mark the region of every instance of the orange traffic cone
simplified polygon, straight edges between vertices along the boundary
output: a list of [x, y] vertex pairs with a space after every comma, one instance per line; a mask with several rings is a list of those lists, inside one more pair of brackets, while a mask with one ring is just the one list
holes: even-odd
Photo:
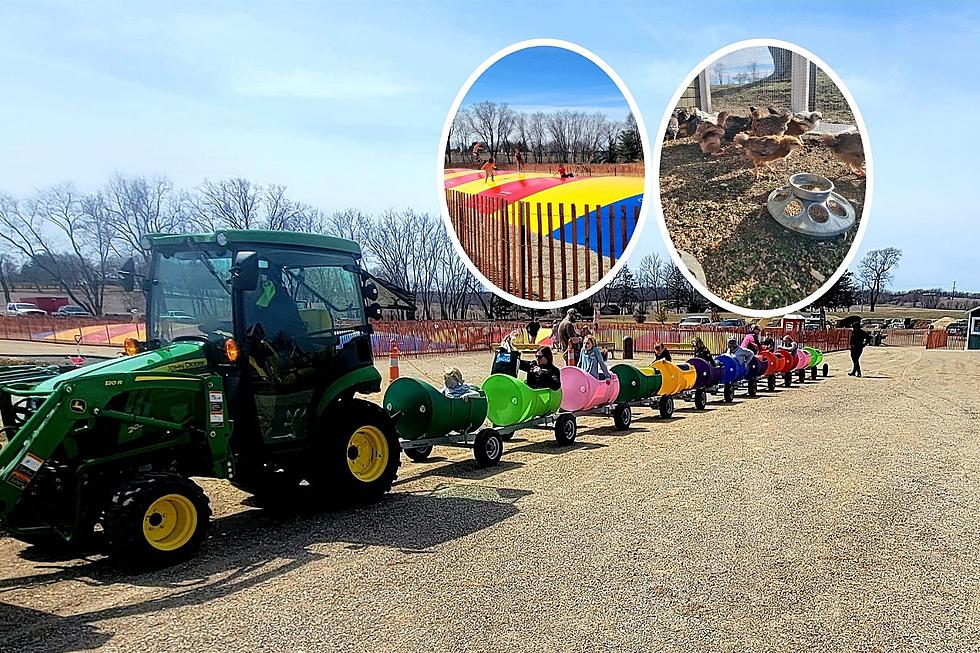
[[391, 345], [389, 359], [389, 381], [393, 381], [399, 378], [399, 360], [398, 362], [399, 352], [397, 343], [393, 341]]

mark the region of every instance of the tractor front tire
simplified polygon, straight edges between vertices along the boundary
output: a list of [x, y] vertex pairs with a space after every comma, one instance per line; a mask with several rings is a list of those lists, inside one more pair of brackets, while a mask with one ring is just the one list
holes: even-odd
[[394, 422], [385, 410], [379, 406], [361, 399], [350, 399], [339, 404], [340, 410], [328, 410], [322, 418], [318, 444], [310, 462], [311, 470], [307, 480], [329, 501], [340, 505], [366, 503], [377, 500], [390, 490], [396, 477], [401, 458], [401, 449]]
[[199, 486], [186, 477], [172, 473], [147, 473], [134, 476], [114, 494], [105, 512], [104, 524], [110, 555], [133, 567], [156, 568], [171, 565], [191, 557], [207, 537], [211, 512], [209, 500]]

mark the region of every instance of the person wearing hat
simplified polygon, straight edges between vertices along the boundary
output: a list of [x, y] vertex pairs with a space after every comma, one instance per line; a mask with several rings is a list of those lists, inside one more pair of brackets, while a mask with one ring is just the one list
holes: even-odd
[[559, 346], [565, 351], [571, 354], [570, 364], [577, 364], [581, 347], [582, 337], [576, 326], [576, 322], [578, 318], [578, 312], [573, 308], [569, 308], [565, 317], [559, 325], [558, 330], [558, 338]]
[[740, 346], [738, 341], [735, 337], [728, 340], [728, 353], [741, 364], [746, 367], [753, 358], [754, 354], [750, 349]]
[[861, 320], [859, 318], [853, 322], [849, 339], [849, 347], [852, 363], [852, 371], [847, 374], [850, 376], [862, 377], [862, 373], [860, 365], [860, 358], [866, 345], [870, 343], [871, 339], [870, 334], [861, 327]]

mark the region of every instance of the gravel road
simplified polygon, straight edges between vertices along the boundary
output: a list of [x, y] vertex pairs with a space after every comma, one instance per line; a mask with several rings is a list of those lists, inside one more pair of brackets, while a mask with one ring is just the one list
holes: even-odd
[[[509, 444], [499, 467], [479, 471], [465, 450], [442, 449], [426, 464], [404, 462], [395, 492], [375, 506], [331, 514], [305, 512], [277, 517], [248, 506], [248, 498], [220, 482], [203, 481], [217, 513], [210, 540], [195, 561], [156, 573], [123, 577], [101, 559], [48, 560], [9, 538], [0, 542], [0, 651], [62, 651], [92, 649], [153, 651], [250, 650], [331, 651], [959, 651], [980, 649], [980, 425], [980, 358], [974, 353], [872, 347], [867, 351], [862, 380], [844, 375], [846, 354], [831, 354], [832, 377], [723, 405], [713, 400], [702, 414], [683, 404], [670, 422], [641, 410], [628, 434], [615, 433], [607, 420], [585, 419], [577, 444], [559, 449], [546, 431], [525, 431]], [[445, 360], [402, 359], [402, 372], [438, 377]], [[489, 361], [486, 355], [453, 358], [474, 381], [483, 377]]]

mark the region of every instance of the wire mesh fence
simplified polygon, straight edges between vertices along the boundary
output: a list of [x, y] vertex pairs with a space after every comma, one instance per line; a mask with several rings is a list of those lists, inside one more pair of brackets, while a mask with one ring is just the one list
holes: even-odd
[[823, 121], [851, 125], [855, 124], [854, 116], [849, 104], [840, 89], [827, 73], [811, 62], [810, 67], [808, 102], [810, 111], [820, 111]]
[[708, 67], [707, 72], [710, 91], [710, 108], [712, 112], [726, 111], [738, 115], [748, 115], [748, 107], [757, 106], [764, 110], [770, 106], [780, 110], [791, 108], [792, 52], [782, 48], [761, 46], [740, 49], [722, 57]]
[[813, 63], [787, 49], [771, 46], [758, 46], [738, 50], [720, 58], [705, 70], [709, 91], [709, 108], [711, 112], [726, 111], [735, 115], [748, 115], [750, 105], [765, 111], [770, 107], [778, 111], [820, 111], [825, 122], [853, 125], [855, 121], [848, 102], [837, 85], [826, 72]]

